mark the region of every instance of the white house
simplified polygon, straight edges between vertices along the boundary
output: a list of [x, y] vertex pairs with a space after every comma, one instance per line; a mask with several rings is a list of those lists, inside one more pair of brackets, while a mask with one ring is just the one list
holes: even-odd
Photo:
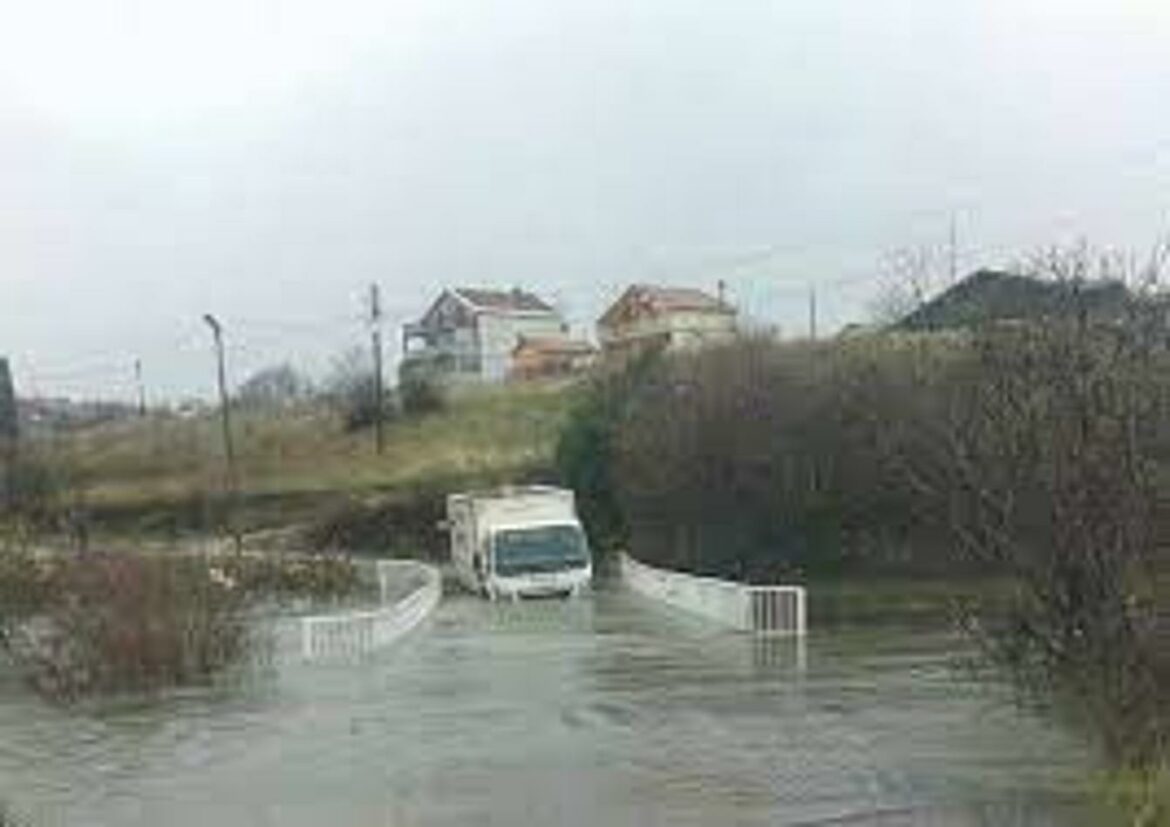
[[501, 382], [509, 377], [514, 349], [523, 339], [567, 337], [568, 327], [561, 315], [536, 295], [517, 288], [506, 290], [471, 288], [451, 288], [443, 291], [419, 321], [404, 326], [400, 375], [405, 377], [419, 372], [451, 381]]

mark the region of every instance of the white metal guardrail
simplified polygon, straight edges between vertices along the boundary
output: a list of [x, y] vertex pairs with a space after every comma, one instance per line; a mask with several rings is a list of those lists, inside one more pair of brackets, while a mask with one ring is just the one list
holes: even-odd
[[747, 628], [758, 632], [787, 634], [805, 634], [807, 624], [805, 588], [797, 586], [749, 586], [744, 588], [748, 602]]
[[[372, 573], [378, 584], [381, 607], [377, 609], [312, 616], [301, 618], [301, 654], [306, 660], [324, 657], [353, 656], [390, 644], [418, 625], [437, 605], [441, 596], [441, 581], [439, 571], [432, 566], [412, 561], [389, 560], [376, 562]], [[417, 584], [406, 597], [394, 601], [390, 596], [396, 578], [416, 578]]]
[[740, 630], [773, 635], [805, 635], [807, 626], [805, 588], [797, 586], [750, 586], [717, 578], [703, 577], [650, 567], [623, 553], [621, 557], [622, 579], [634, 590], [646, 596]]

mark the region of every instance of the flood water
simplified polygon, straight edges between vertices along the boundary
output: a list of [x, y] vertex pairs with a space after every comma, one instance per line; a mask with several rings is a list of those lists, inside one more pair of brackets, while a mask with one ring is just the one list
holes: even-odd
[[870, 626], [811, 632], [803, 651], [791, 640], [760, 641], [721, 631], [622, 591], [603, 589], [579, 600], [492, 604], [467, 596], [446, 597], [434, 616], [395, 646], [361, 660], [303, 664], [291, 656], [242, 686], [171, 697], [160, 702], [64, 712], [45, 705], [9, 680], [0, 686], [0, 797], [32, 827], [43, 825], [254, 825], [360, 827], [395, 825], [1075, 825], [1092, 823], [1077, 804], [1091, 765], [1078, 741], [1015, 710], [1003, 688], [976, 683], [953, 665], [960, 643], [939, 627]]

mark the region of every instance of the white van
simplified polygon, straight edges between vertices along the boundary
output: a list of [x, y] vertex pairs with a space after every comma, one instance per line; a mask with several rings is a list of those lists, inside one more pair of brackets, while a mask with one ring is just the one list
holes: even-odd
[[549, 486], [522, 486], [448, 495], [446, 525], [451, 537], [451, 556], [457, 576], [466, 587], [491, 598], [532, 596], [552, 594], [575, 594], [590, 583], [592, 576], [591, 556], [584, 532], [576, 513], [573, 491]]

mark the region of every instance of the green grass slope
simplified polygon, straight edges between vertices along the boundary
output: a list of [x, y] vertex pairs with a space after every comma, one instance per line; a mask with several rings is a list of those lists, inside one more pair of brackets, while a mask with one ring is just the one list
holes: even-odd
[[[245, 529], [259, 529], [319, 518], [355, 502], [401, 501], [420, 491], [432, 493], [460, 486], [529, 478], [550, 472], [555, 443], [569, 404], [565, 385], [531, 385], [468, 390], [454, 396], [446, 410], [418, 419], [404, 419], [386, 424], [385, 453], [376, 455], [371, 430], [346, 433], [337, 414], [320, 407], [277, 413], [237, 413], [233, 424], [241, 490], [240, 522]], [[223, 524], [225, 474], [219, 418], [211, 416], [188, 420], [152, 418], [114, 423], [58, 439], [50, 449], [72, 483], [66, 496], [83, 499], [98, 531], [131, 531], [214, 530]]]

